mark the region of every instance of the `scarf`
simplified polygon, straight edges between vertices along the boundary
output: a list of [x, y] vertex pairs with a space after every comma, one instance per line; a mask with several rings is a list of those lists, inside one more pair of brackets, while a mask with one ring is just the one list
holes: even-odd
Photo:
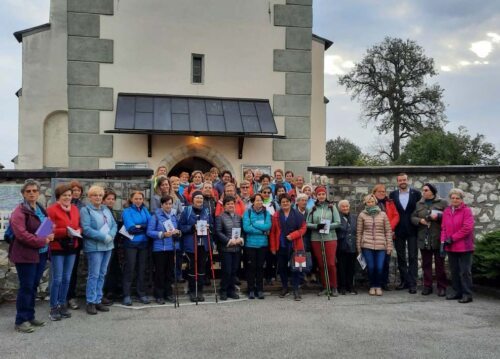
[[381, 212], [381, 210], [378, 206], [374, 206], [370, 207], [366, 206], [365, 210], [369, 216], [374, 216]]

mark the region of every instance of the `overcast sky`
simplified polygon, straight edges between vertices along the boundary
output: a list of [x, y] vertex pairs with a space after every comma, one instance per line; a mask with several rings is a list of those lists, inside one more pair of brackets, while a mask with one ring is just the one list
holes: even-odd
[[[444, 98], [449, 123], [447, 129], [453, 131], [464, 125], [472, 134], [481, 133], [486, 135], [486, 139], [500, 149], [500, 128], [498, 124], [500, 109], [500, 0], [471, 1], [467, 0], [382, 0], [314, 0], [314, 32], [335, 42], [328, 51], [325, 60], [325, 95], [331, 100], [327, 107], [327, 138], [347, 137], [366, 151], [371, 151], [380, 138], [371, 127], [364, 129], [359, 120], [360, 108], [337, 83], [338, 76], [345, 73], [362, 58], [367, 48], [382, 41], [385, 36], [408, 38], [414, 40], [425, 49], [426, 55], [434, 58], [439, 75], [428, 81], [438, 83], [445, 89]], [[14, 94], [21, 86], [21, 46], [11, 34], [16, 31], [48, 22], [50, 0], [0, 0], [0, 163], [12, 169], [11, 159], [17, 154], [17, 137], [18, 101]]]

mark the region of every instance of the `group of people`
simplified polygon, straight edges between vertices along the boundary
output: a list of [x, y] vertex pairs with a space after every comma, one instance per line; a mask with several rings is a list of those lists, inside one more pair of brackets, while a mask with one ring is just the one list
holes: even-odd
[[[207, 174], [200, 171], [167, 177], [167, 168], [159, 167], [153, 178], [154, 194], [147, 209], [143, 192], [135, 189], [129, 193], [128, 206], [120, 213], [114, 209], [117, 196], [113, 190], [94, 185], [87, 190], [87, 204], [82, 201], [83, 187], [77, 181], [58, 185], [55, 190], [55, 202], [46, 209], [38, 202], [40, 186], [35, 180], [27, 180], [21, 190], [24, 200], [12, 213], [10, 224], [15, 237], [9, 248], [10, 259], [16, 265], [20, 286], [17, 298], [16, 330], [29, 333], [45, 323], [35, 318], [35, 294], [46, 263], [50, 259], [50, 320], [55, 321], [71, 317], [69, 309], [79, 309], [72, 287], [81, 250], [86, 253], [88, 272], [86, 291], [86, 312], [91, 315], [108, 311], [112, 301], [103, 294], [121, 292], [123, 305], [132, 306], [132, 290], [134, 283], [140, 303], [149, 304], [146, 281], [148, 257], [153, 260], [154, 296], [155, 303], [178, 302], [173, 283], [187, 279], [189, 299], [197, 303], [205, 300], [204, 291], [207, 279], [212, 278], [215, 292], [221, 300], [238, 299], [237, 285], [243, 272], [247, 283], [249, 299], [264, 299], [264, 284], [279, 276], [281, 283], [280, 299], [290, 295], [299, 302], [302, 298], [300, 289], [308, 273], [315, 272], [320, 276], [322, 288], [318, 295], [334, 296], [357, 293], [354, 283], [356, 262], [366, 263], [369, 280], [369, 295], [380, 296], [388, 289], [389, 263], [392, 251], [396, 249], [401, 282], [395, 289], [407, 289], [413, 295], [417, 290], [418, 248], [421, 252], [423, 275], [423, 296], [433, 293], [432, 262], [434, 258], [438, 296], [445, 296], [447, 285], [444, 263], [447, 252], [452, 276], [452, 289], [446, 297], [464, 303], [472, 301], [471, 261], [474, 244], [474, 220], [471, 210], [463, 202], [464, 192], [453, 188], [449, 194], [450, 204], [439, 196], [435, 186], [427, 182], [420, 191], [409, 187], [407, 174], [397, 175], [398, 189], [387, 195], [384, 184], [377, 184], [364, 199], [364, 209], [358, 214], [352, 213], [348, 200], [341, 200], [336, 205], [328, 201], [326, 187], [306, 184], [304, 177], [277, 169], [272, 180], [269, 175], [247, 169], [238, 187], [231, 173], [213, 168]], [[215, 249], [221, 264], [221, 281], [217, 291], [214, 272]], [[53, 232], [43, 235], [37, 232], [47, 218], [53, 222]], [[187, 261], [187, 271], [183, 273], [183, 261]]]

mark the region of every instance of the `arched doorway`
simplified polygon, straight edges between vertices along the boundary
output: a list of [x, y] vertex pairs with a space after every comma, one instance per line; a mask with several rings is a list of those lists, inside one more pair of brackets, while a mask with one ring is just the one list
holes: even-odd
[[174, 176], [179, 176], [180, 173], [184, 171], [190, 173], [191, 173], [195, 170], [199, 170], [205, 173], [209, 171], [214, 165], [205, 159], [200, 157], [192, 156], [194, 157], [188, 157], [184, 159], [179, 162], [172, 168], [168, 174], [169, 177], [173, 175]]

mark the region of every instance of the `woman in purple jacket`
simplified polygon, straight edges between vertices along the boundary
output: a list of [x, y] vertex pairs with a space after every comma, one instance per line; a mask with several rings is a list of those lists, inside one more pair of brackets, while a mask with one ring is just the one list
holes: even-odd
[[450, 206], [445, 209], [443, 214], [441, 232], [441, 256], [444, 256], [446, 251], [448, 256], [452, 280], [452, 286], [454, 293], [450, 293], [445, 299], [454, 300], [458, 299], [458, 303], [467, 303], [472, 302], [472, 278], [471, 274], [472, 256], [474, 249], [474, 218], [471, 209], [463, 203], [464, 193], [462, 190], [455, 188], [449, 192]]
[[15, 264], [19, 280], [19, 288], [16, 303], [17, 310], [15, 324], [16, 331], [26, 333], [30, 333], [34, 331], [35, 327], [40, 327], [46, 324], [42, 321], [35, 319], [35, 297], [40, 280], [45, 268], [47, 259], [48, 243], [54, 239], [54, 235], [51, 234], [46, 237], [40, 237], [35, 234], [40, 225], [47, 216], [45, 209], [37, 202], [39, 196], [40, 186], [38, 182], [30, 179], [26, 180], [21, 190], [24, 200], [21, 204], [16, 207], [11, 216], [10, 222], [15, 238], [10, 247], [9, 252], [9, 258]]

